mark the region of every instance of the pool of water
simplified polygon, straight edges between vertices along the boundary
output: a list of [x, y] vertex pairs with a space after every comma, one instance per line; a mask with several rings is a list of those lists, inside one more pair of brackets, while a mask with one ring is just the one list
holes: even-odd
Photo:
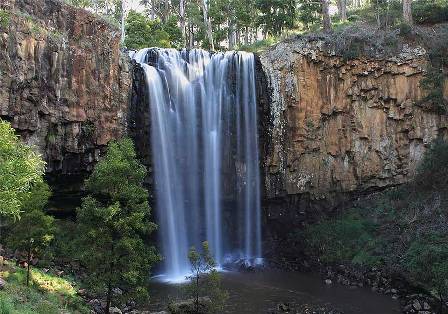
[[[268, 313], [269, 309], [275, 308], [280, 303], [288, 303], [293, 307], [303, 304], [308, 304], [320, 306], [324, 305], [330, 308], [339, 310], [346, 314], [387, 314], [400, 313], [399, 302], [390, 297], [373, 292], [368, 288], [350, 288], [338, 284], [326, 285], [320, 276], [312, 274], [306, 274], [295, 272], [269, 271], [251, 273], [229, 272], [222, 273], [222, 284], [229, 294], [224, 313], [249, 314]], [[182, 286], [158, 282], [153, 282], [150, 287], [151, 301], [150, 310], [164, 310], [169, 300], [182, 298]]]

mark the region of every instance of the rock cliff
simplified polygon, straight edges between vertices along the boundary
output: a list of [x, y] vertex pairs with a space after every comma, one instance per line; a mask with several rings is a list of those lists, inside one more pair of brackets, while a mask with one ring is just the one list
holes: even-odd
[[[263, 53], [260, 58], [267, 80], [267, 91], [265, 97], [269, 97], [269, 105], [265, 110], [264, 119], [266, 127], [264, 138], [264, 190], [268, 217], [290, 222], [295, 221], [313, 205], [320, 204], [312, 210], [335, 208], [340, 202], [353, 196], [405, 182], [411, 178], [424, 152], [437, 137], [448, 138], [448, 117], [434, 112], [421, 103], [426, 94], [421, 85], [428, 60], [426, 49], [404, 45], [402, 51], [393, 58], [360, 58], [347, 61], [328, 50], [320, 39], [293, 39], [281, 43]], [[444, 97], [448, 97], [447, 84]]]
[[0, 117], [10, 121], [25, 142], [35, 145], [43, 155], [47, 163], [47, 172], [51, 174], [71, 174], [89, 171], [105, 146], [110, 140], [121, 136], [126, 130], [126, 118], [131, 80], [131, 76], [127, 59], [121, 56], [119, 31], [106, 22], [85, 11], [68, 6], [56, 0], [2, 0], [0, 6]]

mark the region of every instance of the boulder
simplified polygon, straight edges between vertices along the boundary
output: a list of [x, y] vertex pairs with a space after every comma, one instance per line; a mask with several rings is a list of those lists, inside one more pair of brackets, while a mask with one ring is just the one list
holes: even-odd
[[210, 312], [211, 305], [211, 301], [209, 297], [203, 297], [199, 298], [198, 310], [196, 310], [196, 306], [195, 301], [194, 299], [191, 299], [174, 302], [170, 304], [169, 303], [168, 309], [171, 314], [206, 314]]

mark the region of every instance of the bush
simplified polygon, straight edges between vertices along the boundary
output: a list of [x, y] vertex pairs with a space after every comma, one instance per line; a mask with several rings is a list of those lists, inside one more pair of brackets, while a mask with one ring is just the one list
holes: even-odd
[[444, 0], [421, 0], [413, 2], [413, 18], [416, 24], [433, 24], [447, 22], [448, 20], [448, 2]]
[[10, 20], [10, 13], [8, 11], [0, 9], [0, 27], [3, 28], [7, 28], [9, 26]]
[[448, 297], [448, 237], [437, 234], [431, 234], [423, 237], [412, 243], [405, 257], [405, 263], [412, 277], [416, 278], [420, 282], [424, 283], [429, 289], [435, 289], [441, 301]]
[[366, 219], [362, 218], [359, 209], [353, 209], [352, 211], [339, 217], [322, 221], [316, 225], [310, 226], [305, 231], [308, 245], [312, 248], [317, 251], [319, 256], [322, 261], [331, 263], [336, 262], [353, 262], [365, 265], [373, 265], [379, 263], [379, 259], [372, 255], [375, 244], [373, 235], [374, 225]]

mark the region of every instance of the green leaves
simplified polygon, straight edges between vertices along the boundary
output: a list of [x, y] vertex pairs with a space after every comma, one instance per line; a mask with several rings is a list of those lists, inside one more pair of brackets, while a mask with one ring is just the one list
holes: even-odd
[[83, 199], [81, 208], [77, 210], [79, 251], [81, 256], [81, 260], [90, 272], [89, 284], [92, 289], [102, 292], [107, 289], [110, 294], [110, 288], [119, 287], [124, 290], [124, 298], [132, 296], [141, 298], [147, 296], [146, 283], [149, 277], [150, 267], [160, 258], [156, 251], [148, 242], [149, 235], [157, 226], [150, 221], [150, 208], [148, 204], [148, 193], [143, 184], [146, 173], [145, 167], [138, 162], [132, 141], [126, 138], [119, 141], [110, 143], [106, 154], [96, 166], [92, 174], [86, 182], [86, 191], [91, 194]]
[[168, 48], [181, 42], [181, 34], [179, 29], [175, 30], [174, 26], [178, 21], [170, 17], [165, 24], [158, 20], [152, 20], [140, 13], [134, 11], [130, 11], [126, 20], [126, 31], [125, 46], [129, 49], [134, 49], [136, 50], [147, 47], [163, 47]]
[[16, 218], [20, 217], [20, 210], [22, 202], [26, 199], [31, 188], [35, 184], [42, 181], [42, 176], [44, 172], [45, 164], [39, 155], [28, 146], [20, 142], [19, 138], [11, 127], [9, 123], [0, 119], [0, 198], [2, 201], [0, 204], [0, 215], [3, 215]]

